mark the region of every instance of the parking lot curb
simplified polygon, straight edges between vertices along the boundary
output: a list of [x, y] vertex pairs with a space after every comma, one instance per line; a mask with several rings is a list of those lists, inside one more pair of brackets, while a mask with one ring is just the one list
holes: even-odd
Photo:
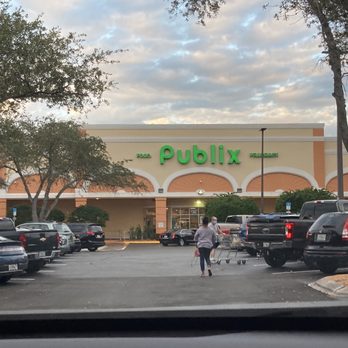
[[348, 297], [348, 274], [344, 275], [336, 275], [325, 277], [320, 279], [315, 282], [308, 284], [310, 287], [316, 290], [324, 293], [330, 296], [335, 297], [339, 297], [344, 298]]

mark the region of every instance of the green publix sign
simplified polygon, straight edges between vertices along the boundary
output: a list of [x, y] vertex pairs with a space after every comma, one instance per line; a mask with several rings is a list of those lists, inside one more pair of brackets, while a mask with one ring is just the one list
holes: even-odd
[[[222, 165], [226, 163], [230, 165], [235, 164], [240, 164], [239, 156], [240, 152], [240, 149], [233, 150], [225, 148], [224, 145], [219, 145], [211, 144], [208, 150], [200, 149], [197, 145], [193, 145], [191, 149], [180, 150], [182, 149], [175, 150], [173, 146], [169, 145], [163, 145], [160, 149], [160, 164], [164, 165], [166, 161], [176, 158], [179, 163], [184, 165], [190, 163], [191, 160], [197, 164], [202, 165], [208, 162], [212, 164], [218, 163]], [[278, 158], [278, 153], [257, 153], [249, 153], [249, 158]], [[152, 158], [151, 154], [146, 152], [141, 152], [136, 154], [136, 157], [140, 159], [148, 159]]]
[[177, 161], [181, 164], [188, 164], [192, 160], [197, 164], [201, 165], [209, 162], [212, 164], [218, 163], [223, 165], [227, 160], [227, 164], [241, 164], [238, 157], [240, 153], [240, 149], [235, 150], [229, 149], [225, 149], [223, 145], [216, 146], [215, 144], [211, 144], [209, 150], [210, 151], [201, 150], [197, 145], [193, 145], [191, 149], [182, 150], [180, 149], [176, 150], [170, 145], [165, 145], [161, 147], [160, 152], [160, 164], [163, 165], [167, 161], [175, 157], [176, 155]]

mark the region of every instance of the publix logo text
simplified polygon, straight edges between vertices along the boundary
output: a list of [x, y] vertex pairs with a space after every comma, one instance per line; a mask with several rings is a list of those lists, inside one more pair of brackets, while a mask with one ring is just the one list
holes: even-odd
[[169, 145], [165, 145], [161, 147], [160, 152], [160, 164], [163, 165], [167, 161], [172, 159], [176, 157], [177, 161], [181, 164], [188, 164], [192, 160], [197, 164], [201, 165], [208, 162], [212, 164], [218, 163], [221, 164], [227, 163], [228, 164], [240, 164], [239, 157], [240, 149], [235, 150], [229, 149], [225, 149], [223, 145], [218, 145], [212, 144], [208, 151], [203, 150], [199, 149], [197, 145], [193, 145], [191, 149], [187, 149], [183, 150], [181, 149], [175, 150], [173, 146]]

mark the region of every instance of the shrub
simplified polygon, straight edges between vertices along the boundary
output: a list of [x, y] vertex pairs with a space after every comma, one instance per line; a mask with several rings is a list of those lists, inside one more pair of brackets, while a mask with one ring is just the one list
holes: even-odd
[[224, 221], [228, 215], [235, 215], [233, 214], [242, 215], [250, 215], [259, 214], [259, 209], [255, 201], [251, 199], [247, 198], [242, 198], [233, 193], [227, 193], [225, 194], [221, 194], [207, 201], [206, 204], [205, 214], [210, 217], [212, 216], [216, 216], [220, 222]]
[[334, 199], [337, 197], [333, 193], [324, 189], [317, 189], [312, 187], [300, 190], [296, 190], [286, 191], [281, 194], [277, 200], [275, 208], [277, 212], [284, 212], [286, 209], [286, 202], [291, 202], [291, 211], [294, 213], [299, 213], [304, 202], [308, 201], [326, 199]]
[[68, 219], [69, 222], [89, 222], [96, 223], [102, 226], [103, 227], [105, 227], [106, 221], [110, 220], [109, 219], [109, 216], [107, 212], [100, 208], [92, 206], [84, 205], [86, 206], [81, 206], [74, 210], [71, 214]]

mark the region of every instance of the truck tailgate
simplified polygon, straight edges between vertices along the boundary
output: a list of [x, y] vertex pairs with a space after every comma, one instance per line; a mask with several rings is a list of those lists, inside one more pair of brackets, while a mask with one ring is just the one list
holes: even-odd
[[17, 240], [22, 240], [21, 235], [25, 235], [25, 246], [26, 252], [28, 252], [53, 251], [51, 250], [56, 249], [57, 243], [56, 234], [58, 233], [54, 230], [21, 230], [17, 231], [12, 231], [8, 233], [3, 233], [2, 235], [10, 239]]
[[285, 230], [285, 224], [284, 220], [276, 219], [272, 217], [262, 216], [259, 216], [250, 218], [247, 224], [248, 229], [247, 232], [247, 241], [254, 242], [281, 242], [284, 240]]

